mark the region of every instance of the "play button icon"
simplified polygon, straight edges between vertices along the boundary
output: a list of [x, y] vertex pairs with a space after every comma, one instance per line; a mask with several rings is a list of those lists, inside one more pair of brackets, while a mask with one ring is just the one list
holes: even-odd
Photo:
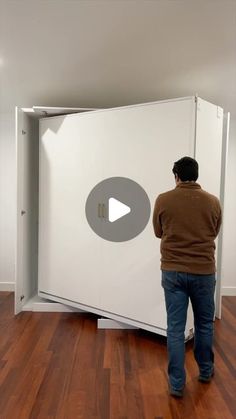
[[116, 242], [121, 242], [131, 240], [143, 231], [149, 221], [151, 209], [150, 201], [147, 194], [141, 186], [136, 182], [128, 178], [122, 177], [111, 177], [100, 182], [92, 189], [87, 198], [85, 208], [86, 217], [89, 225], [96, 234], [106, 240]]
[[114, 198], [109, 198], [109, 214], [108, 218], [110, 222], [113, 222], [119, 219], [127, 214], [131, 211], [130, 207], [121, 202]]

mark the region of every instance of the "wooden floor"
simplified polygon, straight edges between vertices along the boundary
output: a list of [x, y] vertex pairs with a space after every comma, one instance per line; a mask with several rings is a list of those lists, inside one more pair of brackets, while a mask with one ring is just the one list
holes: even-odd
[[197, 381], [198, 372], [192, 353], [192, 341], [186, 345], [186, 360], [187, 382], [185, 394], [182, 400], [175, 399], [169, 396], [166, 370], [167, 364], [166, 343], [165, 339], [148, 332], [137, 330], [122, 331], [118, 330], [97, 330], [97, 316], [92, 314], [60, 313], [36, 313], [24, 312], [14, 318], [13, 311], [13, 293], [0, 293], [0, 419], [54, 418], [83, 419], [164, 419], [174, 418], [189, 419], [227, 419], [236, 418], [236, 297], [223, 297], [223, 317], [221, 321], [217, 320], [215, 326], [215, 354], [216, 374], [211, 384], [202, 384]]

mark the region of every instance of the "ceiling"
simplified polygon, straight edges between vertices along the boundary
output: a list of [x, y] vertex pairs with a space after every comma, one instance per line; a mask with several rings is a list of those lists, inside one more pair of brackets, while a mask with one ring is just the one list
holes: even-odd
[[198, 94], [203, 98], [221, 106], [236, 116], [236, 0], [34, 0], [0, 0], [0, 80], [1, 86], [0, 111], [7, 112], [14, 109], [15, 104], [26, 107], [34, 105], [79, 107], [109, 107]]

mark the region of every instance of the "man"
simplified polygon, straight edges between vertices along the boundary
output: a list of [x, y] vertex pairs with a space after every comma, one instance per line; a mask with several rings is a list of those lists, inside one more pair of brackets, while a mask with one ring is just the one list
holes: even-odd
[[193, 307], [195, 332], [194, 341], [194, 356], [199, 368], [199, 382], [209, 382], [214, 373], [213, 332], [215, 277], [215, 245], [214, 241], [219, 231], [221, 223], [221, 208], [218, 198], [204, 191], [196, 181], [198, 177], [198, 162], [190, 157], [184, 157], [174, 163], [173, 171], [176, 184], [176, 188], [160, 195], [156, 199], [153, 216], [153, 226], [156, 237], [161, 238], [161, 255], [162, 285], [164, 289], [167, 314], [167, 343], [169, 363], [168, 370], [170, 394], [176, 397], [182, 397], [186, 379], [184, 364], [185, 349], [184, 336], [189, 298]]

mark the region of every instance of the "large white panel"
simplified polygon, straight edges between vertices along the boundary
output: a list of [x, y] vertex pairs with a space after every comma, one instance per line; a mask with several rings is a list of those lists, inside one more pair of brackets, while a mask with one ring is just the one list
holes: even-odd
[[85, 216], [85, 205], [88, 194], [97, 183], [106, 178], [116, 176], [128, 177], [139, 183], [147, 192], [153, 208], [156, 196], [163, 191], [175, 188], [173, 175], [171, 171], [174, 161], [185, 155], [194, 155], [195, 106], [194, 97], [183, 100], [165, 102], [92, 112], [85, 114], [45, 119], [40, 122], [40, 193], [39, 246], [39, 291], [69, 300], [68, 303], [77, 302], [122, 316], [166, 329], [166, 320], [163, 291], [160, 282], [160, 241], [154, 237], [151, 217], [145, 230], [135, 239], [120, 243], [109, 242], [100, 238], [90, 229]]
[[99, 280], [103, 274], [101, 256], [101, 239], [90, 229], [85, 216], [85, 204], [89, 192], [101, 178], [101, 150], [99, 141], [96, 141], [96, 129], [93, 124], [93, 116], [89, 113], [88, 115], [82, 114], [59, 117], [47, 118], [40, 121], [40, 175], [39, 202], [39, 291], [57, 296], [61, 296], [65, 299], [100, 308], [99, 297], [100, 284]]
[[[104, 124], [106, 128], [106, 135], [101, 136], [99, 140], [103, 153], [103, 178], [114, 176], [122, 176], [130, 178], [139, 183], [146, 191], [151, 202], [152, 211], [157, 195], [167, 190], [174, 189], [175, 185], [172, 169], [174, 162], [185, 155], [193, 156], [194, 146], [195, 114], [195, 106], [194, 97], [186, 100], [152, 104], [128, 109], [121, 109], [104, 114]], [[127, 242], [117, 243], [104, 241], [102, 248], [103, 252], [104, 275], [102, 279], [102, 291], [101, 304], [104, 310], [159, 327], [166, 328], [166, 314], [163, 290], [161, 286], [160, 255], [160, 240], [153, 235], [152, 215], [144, 231], [135, 238]]]

